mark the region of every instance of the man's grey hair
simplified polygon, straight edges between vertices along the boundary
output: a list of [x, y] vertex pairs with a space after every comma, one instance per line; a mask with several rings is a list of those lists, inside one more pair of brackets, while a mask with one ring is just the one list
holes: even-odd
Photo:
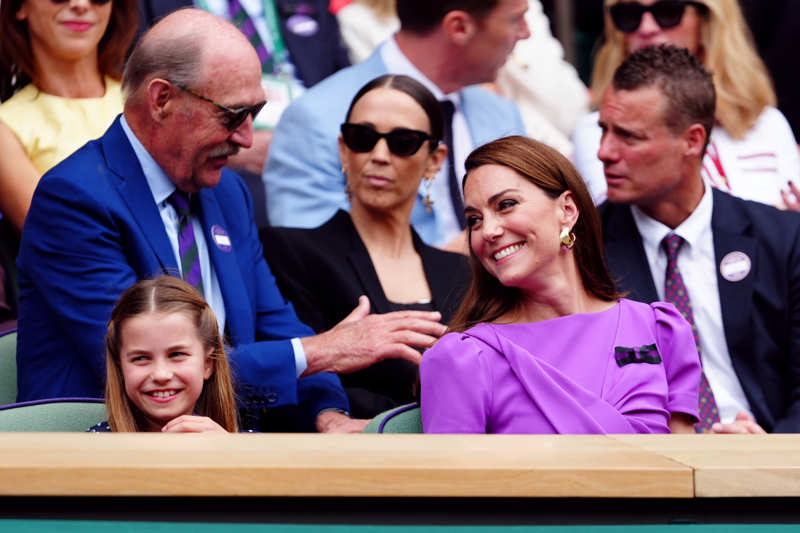
[[125, 66], [123, 74], [122, 85], [123, 94], [126, 101], [136, 94], [150, 79], [159, 78], [167, 80], [174, 84], [190, 87], [196, 86], [198, 79], [202, 72], [202, 57], [203, 51], [202, 40], [190, 32], [167, 38], [158, 38], [150, 37], [148, 32], [139, 40]]

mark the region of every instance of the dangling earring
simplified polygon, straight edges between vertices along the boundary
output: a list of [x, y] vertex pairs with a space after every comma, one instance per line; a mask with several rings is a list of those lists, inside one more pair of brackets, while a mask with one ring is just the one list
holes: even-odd
[[353, 192], [351, 186], [347, 180], [347, 171], [346, 169], [343, 165], [341, 168], [341, 172], [344, 177], [346, 181], [345, 193], [347, 197], [348, 202], [351, 202]]
[[424, 176], [425, 186], [425, 195], [422, 202], [425, 207], [426, 213], [431, 213], [434, 202], [430, 195], [430, 189], [432, 185], [435, 175], [434, 177], [428, 176]]
[[560, 233], [560, 241], [562, 248], [567, 249], [572, 249], [576, 241], [576, 237], [574, 233], [571, 233], [567, 227], [563, 227]]

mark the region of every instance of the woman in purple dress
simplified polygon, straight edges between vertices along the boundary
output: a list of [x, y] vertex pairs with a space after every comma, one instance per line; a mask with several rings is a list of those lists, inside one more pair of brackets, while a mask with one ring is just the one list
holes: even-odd
[[621, 298], [604, 262], [599, 218], [586, 186], [572, 165], [553, 148], [523, 137], [507, 137], [478, 148], [467, 158], [464, 182], [465, 208], [474, 278], [470, 290], [450, 325], [450, 332], [424, 354], [420, 370], [422, 419], [425, 433], [668, 433], [671, 411], [696, 416], [700, 364], [691, 329], [671, 303], [644, 304]]

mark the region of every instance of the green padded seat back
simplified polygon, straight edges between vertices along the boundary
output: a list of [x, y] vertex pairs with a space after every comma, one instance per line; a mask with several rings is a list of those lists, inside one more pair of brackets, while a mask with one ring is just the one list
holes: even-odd
[[87, 401], [48, 401], [23, 404], [6, 409], [0, 409], [0, 431], [59, 432], [84, 431], [107, 418], [105, 404], [99, 401], [95, 402]]
[[16, 341], [17, 343], [17, 333], [15, 331], [0, 337], [0, 405], [10, 404], [16, 402], [17, 390]]
[[383, 412], [370, 421], [363, 431], [363, 433], [423, 433], [419, 404], [412, 403]]

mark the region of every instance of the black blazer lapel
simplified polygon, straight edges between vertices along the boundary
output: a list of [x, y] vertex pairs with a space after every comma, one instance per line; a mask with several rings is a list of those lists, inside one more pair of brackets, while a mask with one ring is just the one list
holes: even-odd
[[[762, 389], [757, 380], [759, 372], [756, 366], [756, 358], [752, 356], [754, 348], [750, 321], [752, 300], [758, 260], [758, 246], [751, 230], [751, 225], [748, 213], [740, 209], [737, 202], [727, 194], [714, 190], [712, 222], [717, 281], [725, 336], [729, 353], [737, 376], [747, 396], [758, 420], [772, 420], [770, 413], [764, 409], [767, 405]], [[751, 269], [747, 276], [740, 281], [730, 281], [722, 277], [719, 267], [724, 257], [731, 252], [741, 252], [751, 260]]]
[[343, 242], [346, 252], [346, 260], [353, 270], [371, 304], [371, 313], [385, 313], [389, 311], [389, 305], [372, 262], [366, 248], [350, 218], [349, 214], [343, 211], [339, 211], [334, 220], [335, 224], [333, 227], [339, 235], [347, 236]]
[[174, 274], [179, 271], [176, 262], [174, 252], [167, 236], [159, 211], [135, 153], [123, 130], [118, 117], [106, 134], [100, 139], [107, 165], [112, 173], [116, 175], [117, 179], [112, 180], [117, 187], [121, 197], [128, 206], [132, 215], [139, 225], [143, 234], [149, 243], [164, 273]]
[[429, 248], [425, 246], [415, 231], [412, 228], [415, 249], [421, 258], [425, 275], [432, 295], [433, 302], [438, 305], [442, 304], [450, 299], [453, 295], [444, 292], [447, 288], [452, 286], [452, 273], [441, 267], [432, 255]]
[[618, 289], [628, 293], [627, 298], [648, 303], [658, 300], [658, 294], [640, 236], [632, 215], [629, 206], [606, 203], [601, 208], [605, 254], [607, 263], [613, 277], [618, 285]]

